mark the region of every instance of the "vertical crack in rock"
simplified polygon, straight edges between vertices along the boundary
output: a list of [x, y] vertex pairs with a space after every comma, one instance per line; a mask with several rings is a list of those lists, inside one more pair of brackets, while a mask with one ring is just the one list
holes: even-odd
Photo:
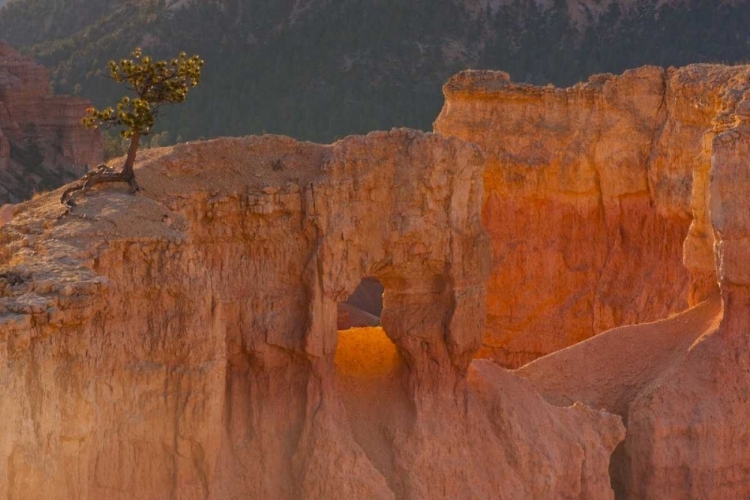
[[[654, 171], [653, 164], [658, 145], [661, 139], [667, 124], [670, 120], [670, 111], [666, 101], [670, 83], [668, 70], [662, 70], [662, 98], [654, 115], [654, 120], [655, 124], [652, 132], [650, 145], [647, 156], [646, 168], [649, 196], [651, 200], [656, 200], [656, 190], [653, 185], [653, 181], [651, 173]], [[664, 118], [660, 119], [661, 115]]]
[[[601, 288], [604, 278], [605, 273], [614, 249], [615, 243], [612, 233], [615, 228], [610, 228], [608, 222], [607, 211], [607, 207], [605, 203], [605, 192], [602, 185], [600, 170], [594, 166], [593, 171], [595, 188], [598, 194], [597, 198], [600, 221], [600, 224], [603, 229], [604, 233], [603, 237], [606, 250], [598, 275], [593, 285], [593, 297], [591, 301], [591, 332], [597, 332], [598, 315], [597, 308], [598, 299], [602, 292]], [[597, 126], [596, 138], [592, 141], [592, 150], [596, 148], [602, 138]], [[596, 165], [595, 155], [591, 154], [588, 158], [592, 165]]]

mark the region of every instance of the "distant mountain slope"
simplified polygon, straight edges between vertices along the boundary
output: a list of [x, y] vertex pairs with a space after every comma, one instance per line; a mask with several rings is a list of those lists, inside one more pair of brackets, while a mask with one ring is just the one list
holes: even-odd
[[125, 56], [136, 44], [163, 57], [180, 50], [199, 53], [207, 61], [204, 80], [185, 105], [171, 109], [161, 122], [173, 139], [274, 132], [323, 142], [351, 133], [401, 126], [429, 129], [442, 104], [441, 85], [450, 75], [466, 67], [504, 69], [516, 80], [543, 83], [570, 84], [597, 72], [616, 72], [641, 64], [678, 65], [700, 61], [736, 62], [750, 59], [750, 7], [746, 1], [723, 4], [714, 0], [655, 1], [555, 0], [532, 2], [525, 0], [365, 0], [354, 2], [323, 0], [223, 0], [219, 1], [11, 0], [0, 12], [0, 35], [52, 68], [53, 81], [60, 92], [79, 93], [101, 105], [119, 94], [121, 90], [100, 75], [107, 59]]

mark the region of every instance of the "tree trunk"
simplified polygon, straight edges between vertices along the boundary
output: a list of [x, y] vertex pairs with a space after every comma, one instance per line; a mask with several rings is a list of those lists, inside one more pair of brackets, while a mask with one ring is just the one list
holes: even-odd
[[140, 133], [136, 130], [131, 137], [131, 139], [125, 163], [121, 172], [123, 177], [123, 181], [129, 182], [134, 179], [134, 171], [133, 169], [137, 151], [139, 144]]
[[70, 207], [76, 206], [75, 198], [88, 192], [90, 188], [98, 184], [114, 182], [125, 182], [129, 184], [131, 194], [135, 194], [140, 188], [135, 180], [134, 169], [134, 165], [137, 151], [139, 144], [140, 133], [136, 131], [131, 137], [128, 152], [124, 166], [120, 172], [114, 172], [104, 164], [100, 165], [96, 171], [89, 172], [82, 177], [81, 181], [82, 183], [67, 189], [63, 193], [61, 197], [61, 203]]

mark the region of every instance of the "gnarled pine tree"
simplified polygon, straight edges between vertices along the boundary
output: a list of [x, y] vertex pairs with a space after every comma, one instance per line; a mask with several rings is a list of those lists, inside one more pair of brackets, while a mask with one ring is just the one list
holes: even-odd
[[111, 182], [124, 182], [129, 184], [131, 193], [139, 190], [133, 169], [140, 138], [151, 131], [161, 106], [185, 101], [188, 91], [200, 82], [203, 60], [197, 55], [188, 58], [184, 52], [170, 61], [155, 61], [149, 56], [142, 55], [141, 49], [137, 48], [131, 53], [131, 59], [123, 59], [118, 62], [110, 61], [108, 65], [110, 77], [119, 83], [125, 84], [128, 89], [134, 93], [134, 97], [124, 96], [114, 109], [110, 107], [100, 110], [90, 107], [81, 122], [88, 128], [122, 126], [121, 135], [130, 141], [124, 166], [120, 172], [116, 172], [105, 165], [101, 165], [95, 170], [85, 175], [79, 184], [66, 190], [61, 197], [61, 203], [73, 206], [75, 197], [85, 193], [94, 185]]

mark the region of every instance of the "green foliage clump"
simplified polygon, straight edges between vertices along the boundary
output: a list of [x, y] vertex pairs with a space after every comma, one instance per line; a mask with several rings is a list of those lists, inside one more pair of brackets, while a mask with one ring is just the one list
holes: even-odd
[[[94, 185], [109, 182], [127, 182], [130, 186], [130, 190], [133, 194], [140, 189], [135, 179], [134, 165], [140, 137], [150, 133], [161, 106], [184, 102], [190, 89], [195, 87], [199, 84], [204, 61], [197, 55], [188, 58], [186, 53], [182, 52], [170, 61], [162, 60], [154, 60], [151, 56], [143, 55], [139, 47], [132, 52], [130, 59], [122, 59], [118, 62], [112, 61], [108, 63], [110, 78], [117, 82], [125, 85], [135, 96], [123, 96], [114, 108], [108, 107], [100, 110], [93, 107], [88, 108], [86, 114], [82, 119], [82, 124], [88, 128], [101, 127], [106, 128], [117, 126], [125, 127], [119, 132], [122, 138], [129, 141], [125, 162], [121, 172], [116, 172], [105, 165], [101, 165], [94, 171], [87, 173], [81, 180], [80, 184], [64, 191], [60, 202], [69, 206], [75, 206], [75, 197], [84, 194]], [[117, 151], [117, 145], [110, 136], [104, 141], [111, 153]]]
[[167, 104], [181, 103], [185, 101], [189, 90], [200, 84], [201, 72], [204, 61], [197, 55], [188, 58], [184, 51], [169, 62], [164, 60], [156, 61], [150, 56], [144, 56], [140, 48], [136, 48], [131, 55], [131, 59], [122, 59], [118, 62], [109, 60], [108, 66], [110, 77], [115, 81], [123, 84], [136, 95], [135, 99], [128, 96], [122, 97], [115, 108], [109, 107], [99, 110], [93, 107], [87, 109], [87, 115], [82, 120], [83, 125], [89, 128], [99, 126], [122, 126], [126, 127], [119, 133], [126, 138], [148, 134], [153, 126], [160, 106]]

